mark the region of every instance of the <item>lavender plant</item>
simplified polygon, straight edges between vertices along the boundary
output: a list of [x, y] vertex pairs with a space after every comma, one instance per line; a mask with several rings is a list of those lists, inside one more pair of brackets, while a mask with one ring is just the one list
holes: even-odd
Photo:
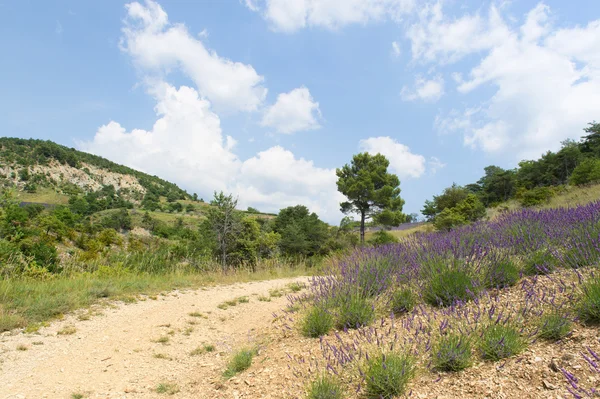
[[562, 339], [569, 335], [572, 329], [572, 323], [560, 310], [555, 310], [542, 316], [539, 323], [539, 329], [538, 336], [543, 339], [554, 341], [557, 341]]
[[582, 286], [582, 293], [577, 306], [577, 311], [579, 319], [587, 323], [595, 324], [600, 323], [600, 275], [591, 279]]
[[436, 369], [444, 371], [459, 371], [469, 367], [472, 363], [472, 352], [470, 338], [453, 333], [440, 337], [432, 352], [433, 364]]
[[365, 393], [367, 398], [376, 399], [390, 399], [403, 394], [406, 390], [407, 385], [414, 376], [416, 371], [415, 360], [410, 354], [393, 353], [383, 354], [376, 357], [369, 362], [365, 373], [366, 385]]
[[339, 382], [330, 376], [325, 374], [318, 377], [312, 381], [308, 389], [307, 399], [343, 399], [343, 390]]
[[484, 329], [479, 346], [482, 357], [487, 360], [495, 361], [513, 356], [521, 352], [525, 348], [526, 343], [516, 327], [510, 324], [493, 324]]
[[303, 320], [301, 327], [302, 334], [306, 337], [317, 338], [328, 333], [333, 326], [333, 317], [329, 311], [321, 306], [313, 306], [306, 314]]

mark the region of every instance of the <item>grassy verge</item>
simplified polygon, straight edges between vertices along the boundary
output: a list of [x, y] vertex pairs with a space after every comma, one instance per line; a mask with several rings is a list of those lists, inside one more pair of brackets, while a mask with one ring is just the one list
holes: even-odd
[[101, 277], [85, 273], [68, 276], [61, 276], [45, 281], [27, 279], [11, 280], [0, 280], [0, 332], [27, 326], [33, 323], [40, 323], [51, 320], [78, 309], [85, 308], [107, 299], [131, 302], [139, 295], [151, 295], [175, 289], [184, 289], [221, 284], [292, 277], [306, 275], [308, 271], [302, 267], [294, 268], [282, 268], [254, 272], [242, 271], [227, 273], [175, 273], [155, 275], [145, 274], [127, 274], [119, 276]]

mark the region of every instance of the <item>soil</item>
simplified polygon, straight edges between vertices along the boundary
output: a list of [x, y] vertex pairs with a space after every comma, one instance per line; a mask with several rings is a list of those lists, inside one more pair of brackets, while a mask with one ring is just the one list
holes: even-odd
[[[306, 398], [306, 384], [316, 375], [313, 361], [323, 361], [319, 339], [303, 338], [294, 325], [297, 314], [284, 310], [289, 303], [286, 296], [270, 296], [271, 290], [285, 288], [291, 281], [308, 281], [301, 278], [248, 283], [171, 293], [136, 303], [99, 309], [103, 313], [83, 322], [73, 315], [42, 329], [36, 334], [6, 334], [0, 338], [0, 398], [72, 398], [73, 393], [81, 393], [86, 398], [220, 398], [224, 399], [277, 398]], [[471, 367], [459, 373], [445, 373], [422, 370], [411, 383], [406, 398], [458, 399], [477, 398], [562, 399], [572, 398], [560, 368], [574, 372], [585, 387], [600, 386], [600, 375], [592, 371], [581, 355], [588, 347], [600, 354], [600, 334], [597, 327], [587, 327], [577, 324], [570, 338], [556, 344], [537, 340], [519, 355], [497, 363], [478, 361]], [[258, 354], [249, 369], [230, 379], [225, 379], [222, 374], [233, 350], [250, 346], [259, 348]], [[179, 391], [172, 396], [156, 393], [159, 383], [173, 384]], [[248, 296], [249, 302], [222, 309], [218, 305], [241, 296]], [[512, 303], [518, 302], [519, 288], [513, 287], [500, 294]], [[193, 356], [189, 352], [204, 344], [214, 344], [217, 350]], [[357, 383], [347, 385], [346, 398], [363, 398], [356, 391]], [[59, 335], [59, 331], [71, 325], [77, 330], [73, 335]], [[554, 282], [545, 278], [539, 282], [550, 287]], [[198, 312], [207, 318], [190, 316], [191, 312]], [[162, 337], [170, 337], [167, 343], [157, 342]], [[336, 338], [334, 332], [324, 339]], [[28, 350], [17, 350], [21, 344]]]

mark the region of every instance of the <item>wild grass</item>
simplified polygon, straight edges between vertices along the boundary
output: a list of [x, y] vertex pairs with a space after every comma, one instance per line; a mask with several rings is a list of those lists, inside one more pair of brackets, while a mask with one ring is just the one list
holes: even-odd
[[216, 349], [215, 348], [214, 345], [210, 344], [205, 344], [201, 346], [196, 348], [190, 352], [190, 356], [197, 356], [205, 353], [212, 352]]
[[19, 351], [27, 351], [28, 349], [28, 347], [26, 345], [20, 344], [15, 348]]
[[59, 335], [71, 335], [75, 334], [77, 330], [75, 326], [69, 325], [70, 326], [65, 326], [56, 333]]
[[0, 279], [0, 332], [25, 327], [30, 324], [52, 320], [79, 309], [86, 308], [105, 300], [121, 300], [143, 295], [153, 296], [159, 293], [176, 289], [198, 288], [204, 286], [280, 278], [293, 277], [306, 274], [305, 268], [282, 267], [273, 269], [252, 272], [244, 270], [229, 273], [213, 272], [196, 273], [178, 272], [161, 274], [131, 273], [120, 275], [99, 276], [94, 273], [77, 273], [66, 275], [57, 275], [53, 278], [46, 280], [20, 279]]
[[155, 390], [156, 393], [163, 394], [173, 395], [179, 392], [180, 391], [179, 387], [175, 384], [169, 383], [159, 383]]
[[256, 349], [252, 348], [243, 348], [238, 351], [232, 356], [227, 365], [227, 367], [223, 374], [224, 377], [228, 379], [243, 371], [247, 369], [251, 366], [253, 358], [257, 353]]
[[154, 358], [167, 360], [171, 360], [173, 359], [166, 354], [162, 353], [155, 353], [153, 356]]

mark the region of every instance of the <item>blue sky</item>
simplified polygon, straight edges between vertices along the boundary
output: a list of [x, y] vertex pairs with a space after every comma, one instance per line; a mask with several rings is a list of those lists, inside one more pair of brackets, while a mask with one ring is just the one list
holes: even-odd
[[520, 159], [539, 157], [544, 151], [557, 149], [561, 140], [580, 137], [584, 126], [598, 117], [600, 98], [600, 1], [503, 1], [481, 2], [394, 0], [258, 0], [101, 2], [0, 0], [0, 76], [0, 107], [4, 124], [2, 135], [53, 140], [171, 180], [207, 199], [215, 189], [237, 194], [242, 204], [271, 212], [292, 204], [305, 204], [330, 223], [338, 222], [340, 196], [335, 187], [335, 171], [359, 151], [380, 152], [390, 158], [392, 171], [400, 176], [406, 212], [419, 212], [424, 201], [454, 182], [465, 184], [476, 181], [488, 164], [514, 168]]

